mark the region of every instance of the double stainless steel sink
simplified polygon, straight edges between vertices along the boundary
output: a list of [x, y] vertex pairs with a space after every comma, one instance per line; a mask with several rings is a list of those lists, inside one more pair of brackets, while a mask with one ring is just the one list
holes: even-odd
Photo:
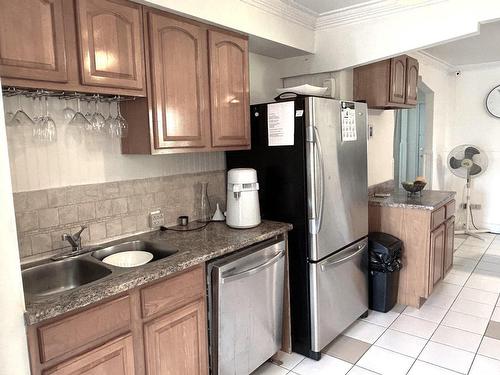
[[87, 252], [28, 268], [22, 271], [22, 276], [25, 295], [28, 301], [38, 300], [42, 298], [51, 296], [66, 291], [77, 288], [104, 278], [116, 273], [120, 273], [130, 269], [116, 267], [103, 263], [102, 260], [106, 257], [113, 254], [126, 251], [147, 251], [153, 254], [153, 258], [149, 263], [171, 256], [178, 251], [169, 247], [165, 240], [138, 240], [116, 243], [109, 246], [91, 249]]

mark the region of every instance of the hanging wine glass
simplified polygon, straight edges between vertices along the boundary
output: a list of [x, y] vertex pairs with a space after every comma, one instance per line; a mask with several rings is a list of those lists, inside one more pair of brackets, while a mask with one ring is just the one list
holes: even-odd
[[65, 106], [63, 110], [63, 114], [66, 121], [67, 122], [71, 121], [75, 114], [75, 110], [70, 106], [68, 104], [68, 98], [65, 98], [64, 100]]
[[95, 105], [94, 112], [91, 119], [92, 129], [95, 133], [101, 133], [105, 131], [105, 123], [106, 121], [103, 115], [100, 113], [99, 108], [99, 97], [97, 96], [95, 101], [94, 102]]
[[121, 114], [120, 107], [120, 101], [119, 103], [120, 98], [118, 96], [117, 107], [117, 113], [116, 120], [118, 124], [117, 126], [118, 130], [118, 136], [122, 138], [125, 138], [128, 134], [128, 124]]
[[29, 117], [23, 109], [21, 105], [21, 95], [17, 93], [17, 106], [18, 108], [16, 112], [12, 118], [9, 124], [9, 126], [18, 125], [29, 125], [33, 126], [34, 124], [33, 120]]
[[105, 121], [105, 125], [108, 133], [111, 137], [119, 136], [117, 135], [116, 134], [116, 130], [118, 125], [116, 120], [115, 117], [113, 117], [111, 109], [113, 101], [109, 100], [108, 104], [109, 104], [108, 112], [108, 116]]
[[68, 124], [69, 125], [80, 128], [81, 129], [85, 129], [92, 125], [90, 123], [88, 120], [84, 115], [81, 110], [81, 102], [80, 97], [77, 97], [77, 110], [74, 115], [73, 117]]
[[41, 141], [49, 143], [57, 141], [57, 130], [56, 125], [54, 121], [49, 114], [48, 105], [48, 99], [45, 95], [45, 114], [43, 117], [41, 131]]

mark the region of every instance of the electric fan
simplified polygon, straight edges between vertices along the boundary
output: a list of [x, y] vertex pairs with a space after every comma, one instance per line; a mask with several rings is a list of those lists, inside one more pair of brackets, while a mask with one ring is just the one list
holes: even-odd
[[455, 231], [456, 234], [464, 234], [481, 239], [483, 239], [476, 233], [485, 233], [489, 231], [485, 230], [471, 229], [469, 216], [471, 196], [471, 180], [480, 176], [486, 171], [488, 164], [488, 160], [486, 155], [479, 147], [472, 145], [465, 144], [456, 147], [448, 154], [448, 167], [452, 173], [458, 177], [466, 179], [466, 202], [465, 211], [466, 217], [464, 230]]

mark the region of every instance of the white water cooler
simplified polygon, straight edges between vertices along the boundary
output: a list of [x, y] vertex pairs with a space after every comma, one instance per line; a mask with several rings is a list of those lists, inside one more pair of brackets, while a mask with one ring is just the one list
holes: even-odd
[[257, 179], [257, 174], [255, 169], [245, 168], [236, 168], [228, 171], [227, 186], [227, 203], [226, 224], [231, 227], [236, 228], [253, 228], [261, 223], [259, 200], [258, 194], [259, 186]]

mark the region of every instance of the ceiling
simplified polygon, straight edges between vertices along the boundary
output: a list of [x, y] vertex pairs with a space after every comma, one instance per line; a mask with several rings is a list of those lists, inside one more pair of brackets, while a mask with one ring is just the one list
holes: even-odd
[[500, 30], [500, 21], [489, 23], [480, 25], [480, 34], [454, 41], [446, 43], [430, 48], [423, 50], [427, 53], [451, 65], [455, 66], [495, 62], [500, 62], [500, 56], [499, 40]]
[[370, 3], [374, 0], [292, 0], [301, 6], [306, 8], [311, 11], [318, 14], [329, 12], [340, 9], [357, 5], [364, 3]]

